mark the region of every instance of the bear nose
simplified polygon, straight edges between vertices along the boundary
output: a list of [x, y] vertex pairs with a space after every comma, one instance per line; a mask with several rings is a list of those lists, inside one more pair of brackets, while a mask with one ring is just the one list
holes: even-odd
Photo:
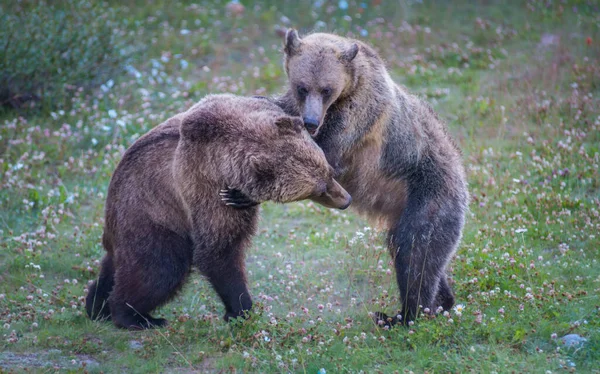
[[304, 117], [303, 120], [305, 126], [311, 135], [315, 133], [318, 127], [319, 123], [319, 122], [316, 118]]
[[346, 205], [339, 208], [340, 210], [344, 210], [346, 209], [351, 205], [352, 201], [352, 197], [349, 197], [348, 201]]

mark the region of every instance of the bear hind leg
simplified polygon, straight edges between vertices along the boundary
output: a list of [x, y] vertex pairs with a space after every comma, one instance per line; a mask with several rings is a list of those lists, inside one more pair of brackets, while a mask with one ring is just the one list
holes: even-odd
[[109, 253], [102, 259], [100, 275], [97, 280], [89, 287], [86, 299], [86, 311], [91, 320], [110, 320], [111, 316], [110, 309], [108, 303], [109, 295], [114, 286], [114, 273], [115, 273], [112, 255]]
[[405, 324], [416, 319], [420, 308], [432, 310], [438, 290], [440, 277], [439, 274], [441, 270], [437, 265], [435, 259], [428, 258], [430, 248], [425, 247], [413, 247], [411, 253], [397, 253], [395, 260], [396, 275], [402, 302], [402, 308], [400, 313], [402, 317], [401, 322]]
[[450, 235], [446, 227], [438, 221], [434, 224], [420, 214], [411, 215], [409, 214], [401, 219], [397, 227], [390, 232], [388, 241], [391, 254], [394, 259], [397, 281], [402, 302], [402, 308], [400, 312], [404, 325], [417, 317], [420, 309], [428, 309], [430, 313], [434, 313], [438, 302], [445, 308], [453, 304], [454, 300], [451, 289], [447, 283], [445, 272], [446, 262], [453, 252], [456, 241], [448, 240]]
[[167, 320], [160, 318], [154, 318], [150, 315], [151, 311], [170, 300], [181, 288], [190, 272], [192, 259], [192, 246], [191, 241], [161, 227], [153, 226], [147, 233], [132, 240], [123, 250], [131, 253], [124, 254], [122, 263], [118, 264], [115, 276], [115, 286], [109, 302], [113, 322], [117, 327], [135, 330], [166, 326]]
[[455, 303], [455, 298], [452, 290], [448, 282], [445, 274], [441, 276], [438, 291], [436, 298], [435, 307], [441, 306], [445, 312], [451, 310]]
[[395, 262], [396, 274], [402, 302], [401, 315], [405, 324], [417, 317], [420, 309], [428, 309], [432, 314], [438, 306], [442, 306], [446, 311], [454, 305], [454, 297], [451, 289], [447, 282], [445, 268], [457, 245], [461, 234], [464, 213], [460, 208], [460, 204], [449, 201], [438, 209], [434, 210], [428, 208], [429, 204], [422, 206], [409, 206], [395, 227], [389, 232], [388, 241], [390, 251]]

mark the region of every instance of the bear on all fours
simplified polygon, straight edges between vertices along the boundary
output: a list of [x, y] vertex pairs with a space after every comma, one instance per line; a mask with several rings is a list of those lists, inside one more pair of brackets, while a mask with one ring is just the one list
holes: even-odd
[[165, 325], [166, 320], [150, 316], [150, 312], [172, 298], [183, 285], [193, 267], [207, 278], [225, 305], [225, 320], [245, 315], [253, 304], [247, 287], [244, 258], [257, 227], [258, 206], [240, 210], [223, 205], [218, 195], [220, 189], [230, 185], [256, 201], [288, 202], [309, 199], [329, 207], [343, 209], [351, 203], [350, 195], [333, 179], [333, 171], [321, 150], [306, 131], [300, 118], [286, 115], [281, 108], [263, 99], [237, 97], [232, 95], [210, 95], [187, 111], [176, 115], [141, 137], [126, 151], [111, 178], [105, 208], [105, 225], [102, 241], [106, 254], [102, 261], [99, 278], [89, 287], [86, 303], [87, 314], [93, 319], [111, 319], [117, 327], [132, 329], [141, 329]]
[[[402, 306], [399, 314], [389, 318], [383, 312], [376, 315], [387, 324], [405, 323], [416, 318], [419, 309], [433, 313], [439, 306], [448, 311], [454, 304], [454, 296], [447, 279], [446, 268], [460, 241], [468, 207], [468, 190], [461, 152], [449, 134], [446, 125], [425, 101], [393, 82], [382, 59], [371, 47], [360, 41], [324, 33], [316, 33], [300, 38], [295, 30], [287, 30], [284, 46], [284, 65], [289, 84], [288, 90], [280, 97], [270, 99], [291, 115], [299, 115], [335, 171], [335, 177], [353, 197], [353, 207], [360, 213], [385, 225], [389, 252], [394, 262]], [[250, 197], [231, 189], [226, 196], [228, 204], [244, 208], [253, 203]]]

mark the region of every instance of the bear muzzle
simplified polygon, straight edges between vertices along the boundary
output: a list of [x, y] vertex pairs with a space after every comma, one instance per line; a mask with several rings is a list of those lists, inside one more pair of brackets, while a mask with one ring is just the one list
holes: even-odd
[[305, 127], [311, 136], [315, 136], [318, 131], [320, 123], [324, 113], [323, 101], [321, 95], [310, 94], [307, 98], [302, 112], [302, 116]]
[[332, 179], [332, 182], [328, 185], [327, 189], [323, 194], [316, 196], [311, 197], [310, 199], [315, 202], [329, 208], [333, 208], [343, 210], [347, 208], [351, 205], [352, 199], [350, 195], [339, 183]]
[[305, 127], [311, 136], [316, 134], [314, 133], [316, 133], [319, 126], [319, 120], [315, 118], [307, 117], [303, 117], [303, 120]]

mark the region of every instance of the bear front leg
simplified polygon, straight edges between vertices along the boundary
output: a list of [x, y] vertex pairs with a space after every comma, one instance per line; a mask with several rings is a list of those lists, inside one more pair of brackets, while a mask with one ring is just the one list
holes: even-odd
[[224, 318], [226, 322], [239, 317], [245, 317], [247, 313], [252, 307], [252, 302], [250, 294], [247, 287], [244, 265], [244, 260], [242, 251], [231, 254], [225, 258], [211, 255], [209, 259], [205, 257], [200, 261], [201, 265], [199, 269], [204, 276], [206, 276], [224, 304], [226, 311]]
[[227, 206], [239, 209], [244, 209], [256, 206], [261, 203], [255, 202], [239, 190], [228, 187], [224, 189], [221, 189], [219, 193], [221, 200]]

